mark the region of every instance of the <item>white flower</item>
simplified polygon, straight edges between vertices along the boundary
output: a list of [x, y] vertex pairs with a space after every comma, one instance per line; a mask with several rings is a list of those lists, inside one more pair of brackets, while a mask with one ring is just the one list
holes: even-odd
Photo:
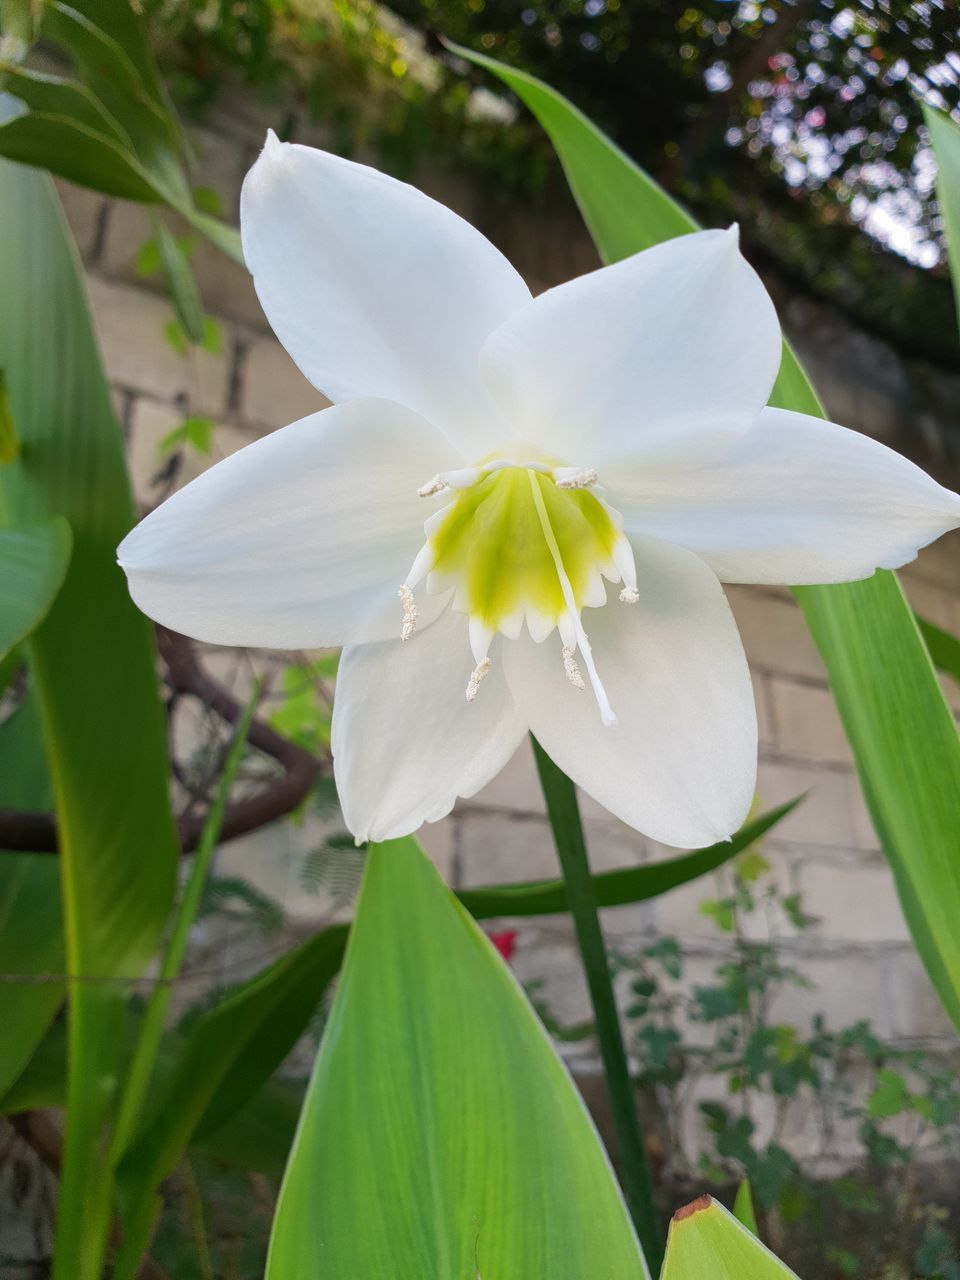
[[772, 302], [739, 251], [735, 229], [686, 235], [532, 298], [520, 276], [479, 232], [425, 195], [374, 170], [272, 136], [244, 184], [241, 217], [245, 256], [270, 323], [305, 375], [336, 404], [266, 437], [212, 468], [149, 515], [125, 540], [118, 554], [139, 607], [166, 625], [208, 642], [286, 648], [346, 645], [337, 685], [333, 735], [336, 774], [346, 820], [357, 837], [381, 840], [411, 832], [482, 788], [505, 764], [529, 729], [575, 782], [625, 822], [672, 846], [697, 846], [726, 838], [741, 824], [752, 801], [756, 769], [756, 722], [748, 667], [720, 582], [799, 584], [850, 580], [910, 561], [920, 547], [960, 522], [960, 500], [903, 458], [860, 434], [799, 414], [765, 407], [781, 358], [781, 337]]

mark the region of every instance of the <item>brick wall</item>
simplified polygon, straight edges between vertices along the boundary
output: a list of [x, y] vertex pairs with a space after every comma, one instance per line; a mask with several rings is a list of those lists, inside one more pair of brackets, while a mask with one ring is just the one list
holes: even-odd
[[[890, 875], [873, 833], [821, 662], [788, 591], [734, 586], [729, 592], [753, 671], [762, 738], [758, 796], [764, 808], [808, 791], [808, 799], [764, 841], [764, 849], [784, 885], [801, 892], [806, 909], [819, 923], [799, 937], [779, 921], [784, 946], [814, 985], [784, 1000], [777, 1016], [803, 1021], [819, 1009], [835, 1027], [869, 1016], [880, 1034], [952, 1047], [955, 1042], [910, 943]], [[247, 275], [202, 243], [193, 259], [208, 310], [222, 323], [223, 353], [183, 359], [165, 343], [161, 329], [172, 313], [167, 300], [133, 271], [137, 251], [150, 232], [144, 210], [64, 186], [64, 202], [85, 264], [94, 316], [125, 432], [137, 495], [144, 505], [157, 499], [158, 441], [189, 412], [208, 414], [217, 422], [215, 458], [325, 404], [270, 335]], [[956, 484], [956, 377], [906, 364], [891, 350], [812, 301], [788, 296], [773, 282], [787, 328], [810, 363], [833, 416], [904, 448]], [[529, 751], [525, 747], [495, 783], [422, 836], [451, 885], [462, 886], [554, 875], [558, 870]], [[593, 266], [594, 256], [568, 208], [537, 216], [495, 208], [467, 183], [435, 178], [431, 187], [500, 242], [535, 284], [544, 285]], [[220, 856], [223, 871], [245, 875], [283, 902], [296, 927], [307, 926], [330, 906], [303, 889], [298, 876], [304, 853], [318, 838], [317, 821], [282, 825], [229, 845]], [[682, 888], [655, 902], [606, 911], [605, 926], [615, 944], [627, 946], [660, 930], [681, 937], [693, 977], [708, 971], [723, 947], [697, 903], [715, 888], [709, 881]], [[543, 994], [560, 1021], [577, 1022], [589, 1012], [569, 924], [551, 916], [519, 927], [516, 967], [521, 979], [544, 979]], [[195, 133], [204, 183], [218, 189], [229, 216], [235, 216], [240, 179], [256, 152], [263, 122], [224, 110], [215, 130]], [[927, 551], [902, 575], [909, 598], [933, 621], [960, 633], [960, 545], [956, 536]], [[640, 862], [664, 853], [584, 798], [583, 809], [594, 867], [599, 870]], [[262, 957], [262, 950], [239, 937], [215, 948], [228, 977]], [[587, 1072], [594, 1066], [590, 1042], [568, 1049], [572, 1063]], [[206, 460], [189, 458], [180, 481], [191, 478]], [[960, 689], [944, 684], [955, 710], [960, 711]]]

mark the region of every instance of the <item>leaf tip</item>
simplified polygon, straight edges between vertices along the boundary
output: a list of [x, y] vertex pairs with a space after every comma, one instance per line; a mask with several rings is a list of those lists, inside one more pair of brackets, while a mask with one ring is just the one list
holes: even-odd
[[677, 1223], [681, 1222], [691, 1217], [697, 1213], [710, 1208], [713, 1202], [709, 1195], [704, 1194], [680, 1208], [673, 1214], [673, 1221]]

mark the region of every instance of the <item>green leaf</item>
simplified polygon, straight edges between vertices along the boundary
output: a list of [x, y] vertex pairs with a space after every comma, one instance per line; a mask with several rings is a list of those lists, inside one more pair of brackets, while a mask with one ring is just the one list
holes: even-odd
[[749, 1180], [744, 1178], [740, 1181], [733, 1206], [733, 1215], [741, 1224], [755, 1236], [759, 1237], [759, 1233], [755, 1213]]
[[[35, 1109], [63, 1109], [66, 1099], [65, 1077], [66, 1069], [66, 1023], [64, 1019], [52, 1021], [56, 1008], [55, 1004], [46, 1021], [52, 1023], [39, 1040], [27, 1063], [14, 1082], [0, 1097], [0, 1109], [4, 1115]], [[62, 988], [57, 990], [58, 1002], [62, 995]], [[46, 862], [52, 863], [53, 859], [47, 857]]]
[[[134, 512], [119, 431], [93, 334], [77, 262], [50, 179], [33, 170], [1, 163], [0, 168], [0, 363], [10, 374], [10, 402], [22, 441], [21, 456], [0, 471], [0, 492], [9, 524], [33, 526], [61, 513], [73, 528], [73, 555], [61, 590], [44, 621], [25, 644], [40, 712], [57, 813], [69, 973], [81, 976], [137, 975], [154, 952], [172, 900], [179, 849], [168, 799], [166, 725], [157, 683], [151, 627], [130, 601], [114, 548], [133, 522]], [[109, 1180], [100, 1149], [122, 1048], [125, 991], [119, 983], [79, 981], [70, 986], [70, 1087], [55, 1279], [99, 1280], [100, 1256], [109, 1218]]]
[[205, 343], [206, 329], [201, 299], [189, 260], [180, 242], [172, 234], [162, 220], [158, 218], [155, 223], [155, 238], [164, 275], [181, 328], [193, 344]]
[[701, 914], [712, 920], [722, 932], [730, 933], [734, 930], [736, 922], [736, 915], [734, 903], [729, 900], [704, 900], [699, 903], [698, 909]]
[[159, 452], [163, 457], [187, 444], [201, 454], [209, 455], [212, 447], [214, 424], [209, 418], [190, 417], [163, 437], [159, 445]]
[[[893, 573], [880, 570], [868, 581], [794, 590], [827, 669], [874, 825], [891, 865], [903, 909], [918, 949], [945, 1008], [960, 1028], [960, 843], [955, 801], [960, 792], [960, 738], [911, 612]], [[605, 260], [613, 261], [697, 228], [693, 219], [565, 99], [537, 79], [457, 46], [456, 53], [488, 69], [505, 81], [535, 114], [553, 141], [585, 220]], [[770, 403], [805, 413], [823, 416], [817, 395], [788, 346]]]
[[[707, 848], [651, 864], [597, 874], [593, 877], [599, 907], [610, 907], [628, 904], [656, 897], [718, 868], [757, 841], [792, 811], [803, 797], [799, 797], [746, 824], [732, 839]], [[465, 907], [477, 919], [505, 916], [523, 916], [561, 913], [569, 909], [564, 881], [558, 879], [463, 890], [457, 895]]]
[[661, 1280], [792, 1280], [797, 1280], [796, 1275], [769, 1251], [750, 1229], [709, 1196], [703, 1196], [675, 1214], [671, 1223]]
[[867, 1102], [867, 1113], [875, 1118], [889, 1118], [897, 1115], [910, 1107], [910, 1096], [905, 1079], [901, 1074], [886, 1067], [877, 1073], [877, 1082]]
[[10, 409], [7, 388], [6, 371], [0, 367], [0, 465], [12, 462], [18, 455], [20, 446], [15, 423]]
[[62, 585], [69, 561], [72, 540], [69, 525], [62, 517], [55, 517], [47, 523], [26, 528], [0, 528], [0, 660], [4, 657], [42, 622]]
[[917, 616], [917, 623], [934, 665], [940, 670], [960, 682], [960, 639], [924, 618]]
[[357, 914], [332, 1012], [320, 1051], [278, 1204], [267, 1268], [268, 1280], [324, 1274], [347, 1277], [540, 1277], [568, 1280], [601, 1274], [606, 1280], [640, 1280], [646, 1272], [623, 1201], [583, 1104], [508, 968], [444, 885], [413, 839], [371, 846]]
[[156, 202], [162, 198], [146, 171], [123, 146], [107, 136], [78, 123], [70, 116], [33, 112], [11, 118], [0, 124], [0, 157], [49, 170], [69, 180], [112, 196], [143, 202]]
[[136, 1138], [118, 1167], [117, 1182], [123, 1220], [137, 1239], [151, 1222], [156, 1206], [156, 1192], [162, 1180], [173, 1171], [190, 1142], [220, 1128], [258, 1091], [296, 1043], [322, 995], [339, 968], [346, 939], [346, 926], [331, 926], [285, 956], [193, 1023], [165, 1079], [153, 1089], [153, 1103]]
[[112, 116], [86, 85], [79, 81], [21, 66], [7, 66], [0, 73], [3, 88], [36, 113], [45, 116], [67, 118], [75, 124], [128, 148], [132, 146], [130, 138], [119, 121]]
[[137, 66], [111, 32], [115, 18], [130, 8], [126, 0], [114, 0], [108, 7], [107, 24], [101, 27], [86, 14], [58, 0], [53, 0], [44, 7], [40, 34], [61, 47], [75, 63], [79, 77], [114, 120], [121, 121], [137, 158], [161, 190], [178, 203], [191, 203], [180, 157], [182, 145], [178, 127], [170, 112], [151, 94], [143, 76], [143, 69]]
[[138, 252], [135, 263], [135, 271], [138, 277], [146, 279], [158, 273], [162, 266], [159, 247], [156, 238], [150, 238], [143, 243]]
[[936, 189], [941, 211], [944, 220], [949, 262], [953, 281], [955, 301], [960, 321], [960, 127], [949, 115], [923, 102], [924, 117], [938, 167]]
[[178, 319], [172, 319], [165, 324], [163, 331], [166, 341], [177, 354], [185, 357], [188, 352], [189, 346], [187, 337]]
[[223, 212], [223, 202], [218, 192], [212, 188], [205, 186], [196, 186], [193, 190], [193, 197], [196, 208], [202, 212], [219, 218]]
[[[63, 985], [55, 976], [64, 972], [64, 948], [57, 859], [46, 855], [0, 852], [0, 971], [4, 976], [0, 989], [0, 1097], [24, 1071], [63, 999]], [[52, 802], [35, 696], [28, 694], [13, 713], [0, 726], [0, 805], [33, 813], [48, 810]], [[14, 975], [24, 975], [23, 984], [10, 980]]]
[[203, 316], [200, 344], [207, 353], [217, 356], [222, 354], [223, 348], [222, 330], [218, 322], [211, 316]]
[[[81, 11], [55, 0], [41, 7], [40, 35], [61, 49], [74, 63], [76, 78], [41, 73], [18, 65], [24, 40], [7, 41], [0, 53], [3, 84], [17, 100], [9, 99], [0, 113], [0, 156], [48, 170], [102, 193], [147, 203], [165, 203], [178, 212], [224, 252], [242, 264], [239, 233], [195, 205], [184, 167], [188, 148], [155, 65], [142, 13], [126, 0], [85, 0]], [[16, 15], [27, 14], [27, 5], [10, 0]]]

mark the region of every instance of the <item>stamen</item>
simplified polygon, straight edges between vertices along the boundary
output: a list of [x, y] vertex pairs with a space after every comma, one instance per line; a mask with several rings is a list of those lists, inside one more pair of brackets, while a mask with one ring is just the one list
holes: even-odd
[[574, 647], [568, 645], [563, 647], [562, 653], [564, 669], [567, 678], [573, 686], [581, 690], [586, 687], [575, 655], [576, 651]]
[[623, 583], [623, 588], [619, 594], [619, 599], [622, 603], [635, 604], [639, 602], [639, 593], [637, 587], [636, 565], [633, 549], [629, 541], [625, 536], [621, 535], [617, 540], [612, 551], [614, 563]]
[[558, 468], [554, 473], [556, 488], [563, 490], [578, 490], [590, 487], [598, 482], [598, 473], [592, 468], [579, 470], [568, 468]]
[[594, 663], [590, 643], [580, 619], [572, 586], [563, 565], [560, 550], [547, 513], [542, 493], [534, 474], [528, 474], [534, 502], [545, 538], [553, 559], [561, 588], [568, 611], [569, 621], [575, 632], [578, 647], [583, 657], [604, 725], [611, 726], [617, 724], [617, 718], [612, 708]]
[[441, 474], [437, 474], [427, 483], [419, 487], [418, 491], [418, 496], [422, 498], [430, 497], [442, 492], [449, 487], [447, 481]]
[[398, 596], [401, 602], [403, 610], [403, 617], [401, 631], [401, 641], [408, 641], [416, 631], [418, 612], [412, 589], [406, 584], [402, 584], [398, 590]]
[[471, 702], [476, 699], [481, 681], [485, 678], [490, 669], [491, 663], [489, 658], [485, 657], [474, 669], [467, 684], [465, 693], [466, 701]]

